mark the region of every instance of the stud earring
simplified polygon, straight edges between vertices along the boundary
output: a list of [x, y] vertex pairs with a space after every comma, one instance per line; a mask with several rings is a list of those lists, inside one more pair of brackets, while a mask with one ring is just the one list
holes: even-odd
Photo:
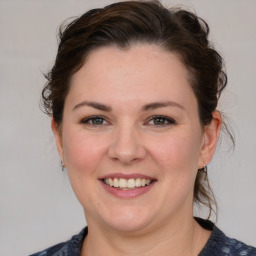
[[207, 174], [207, 170], [208, 172], [207, 165], [204, 165], [203, 170], [203, 171], [205, 174], [206, 176]]
[[66, 166], [64, 165], [62, 159], [61, 162], [61, 167], [63, 172]]

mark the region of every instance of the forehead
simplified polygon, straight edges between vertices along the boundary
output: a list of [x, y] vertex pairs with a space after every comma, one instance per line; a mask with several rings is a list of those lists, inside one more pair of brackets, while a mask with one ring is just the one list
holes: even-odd
[[183, 97], [186, 95], [195, 101], [195, 97], [189, 83], [189, 75], [187, 70], [180, 60], [176, 55], [165, 50], [155, 45], [142, 45], [135, 45], [125, 50], [112, 46], [100, 48], [91, 52], [81, 69], [72, 76], [71, 83], [70, 94], [72, 98], [93, 97], [96, 101], [107, 99], [116, 98], [128, 101], [133, 100], [142, 101], [171, 100], [175, 99], [183, 103], [186, 99]]

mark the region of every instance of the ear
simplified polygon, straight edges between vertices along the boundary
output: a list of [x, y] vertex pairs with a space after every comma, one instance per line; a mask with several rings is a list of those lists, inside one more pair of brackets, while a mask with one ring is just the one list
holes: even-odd
[[63, 154], [63, 150], [62, 137], [61, 130], [59, 126], [57, 124], [53, 118], [52, 117], [51, 123], [51, 127], [54, 134], [57, 147], [58, 152], [63, 163], [64, 164]]
[[203, 137], [200, 155], [198, 166], [198, 170], [204, 167], [204, 165], [208, 165], [212, 158], [217, 144], [220, 131], [221, 127], [222, 120], [221, 115], [219, 111], [214, 111], [212, 114], [212, 120], [210, 124], [205, 127]]

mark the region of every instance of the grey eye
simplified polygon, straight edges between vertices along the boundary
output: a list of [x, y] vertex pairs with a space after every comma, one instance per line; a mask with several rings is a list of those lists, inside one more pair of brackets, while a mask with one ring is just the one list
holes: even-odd
[[106, 118], [99, 116], [90, 116], [92, 117], [88, 117], [82, 120], [81, 123], [84, 124], [94, 125], [96, 126], [101, 125], [105, 125], [109, 123], [104, 119]]
[[100, 125], [104, 123], [104, 119], [99, 117], [95, 117], [97, 118], [92, 118], [91, 121], [92, 124], [96, 125]]
[[153, 121], [155, 125], [163, 125], [169, 122], [168, 121], [166, 118], [158, 117], [159, 118], [154, 118]]
[[154, 116], [149, 120], [148, 124], [156, 126], [163, 126], [175, 124], [176, 122], [171, 118], [163, 116]]

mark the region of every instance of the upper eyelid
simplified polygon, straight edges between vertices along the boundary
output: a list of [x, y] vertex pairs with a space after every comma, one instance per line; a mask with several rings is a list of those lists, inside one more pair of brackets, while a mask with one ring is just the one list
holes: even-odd
[[[146, 125], [153, 127], [160, 128], [173, 126], [178, 124], [177, 123], [173, 118], [166, 116], [160, 115], [156, 115], [151, 117], [143, 124]], [[165, 119], [164, 124], [154, 124], [156, 123], [151, 124], [148, 122], [152, 122], [152, 121], [157, 118], [161, 118]]]
[[[172, 118], [168, 116], [162, 115], [152, 115], [154, 116], [150, 116], [145, 122], [142, 123], [146, 123], [156, 118], [162, 118], [167, 120], [174, 124], [176, 123], [175, 119]], [[93, 115], [86, 117], [82, 118], [80, 122], [82, 123], [86, 121], [88, 121], [95, 118], [101, 118], [105, 121], [109, 123], [110, 123], [109, 119], [106, 117], [102, 115]]]
[[150, 116], [152, 117], [148, 118], [148, 122], [149, 121], [155, 118], [162, 118], [173, 122], [177, 122], [172, 118], [167, 116], [161, 115], [153, 115], [155, 116]]
[[88, 121], [92, 119], [98, 118], [102, 118], [103, 119], [107, 122], [109, 122], [107, 118], [101, 115], [93, 115], [91, 116], [85, 117], [81, 119], [81, 122]]

